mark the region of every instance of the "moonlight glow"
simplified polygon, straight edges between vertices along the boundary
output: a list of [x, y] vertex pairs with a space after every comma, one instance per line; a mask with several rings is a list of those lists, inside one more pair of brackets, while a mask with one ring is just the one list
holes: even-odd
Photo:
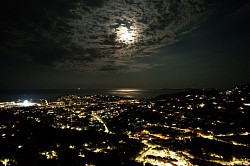
[[131, 44], [135, 42], [136, 35], [135, 31], [131, 28], [129, 29], [126, 27], [121, 26], [118, 28], [117, 35], [118, 36], [117, 40], [122, 43]]

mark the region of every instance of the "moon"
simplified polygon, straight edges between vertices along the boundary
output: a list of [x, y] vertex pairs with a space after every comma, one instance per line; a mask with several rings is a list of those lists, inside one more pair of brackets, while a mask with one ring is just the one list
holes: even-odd
[[136, 34], [134, 30], [132, 29], [128, 29], [127, 27], [121, 26], [118, 28], [117, 35], [117, 40], [121, 43], [130, 44], [134, 43], [136, 38]]

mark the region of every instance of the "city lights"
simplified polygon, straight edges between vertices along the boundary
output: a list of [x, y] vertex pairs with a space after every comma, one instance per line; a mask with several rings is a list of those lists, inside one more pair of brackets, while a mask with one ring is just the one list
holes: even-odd
[[[242, 88], [237, 88], [240, 92], [236, 91], [229, 94], [227, 91], [209, 95], [192, 95], [174, 96], [168, 95], [153, 99], [133, 99], [107, 95], [93, 95], [89, 96], [65, 95], [53, 100], [46, 100], [42, 99], [36, 103], [31, 100], [17, 101], [0, 103], [0, 113], [6, 112], [12, 114], [16, 118], [11, 118], [6, 121], [0, 121], [0, 129], [1, 135], [0, 139], [5, 140], [13, 140], [21, 134], [26, 133], [27, 140], [40, 138], [42, 134], [45, 138], [50, 137], [51, 145], [42, 148], [42, 151], [38, 146], [40, 156], [49, 161], [54, 161], [61, 160], [61, 153], [72, 152], [76, 160], [89, 159], [89, 152], [93, 155], [104, 156], [111, 158], [117, 155], [125, 156], [135, 163], [163, 166], [174, 165], [183, 166], [196, 165], [198, 161], [202, 160], [205, 164], [211, 164], [232, 165], [236, 164], [249, 165], [250, 161], [244, 154], [244, 149], [246, 152], [250, 145], [244, 140], [250, 135], [247, 123], [245, 123], [250, 97], [246, 96]], [[19, 141], [18, 143], [12, 142], [8, 143], [7, 147], [15, 145], [17, 152], [21, 150], [26, 150], [31, 146], [26, 142]], [[129, 94], [139, 92], [140, 89], [126, 88], [128, 89], [117, 89], [116, 92]], [[230, 148], [241, 149], [242, 150], [223, 152], [218, 151], [218, 148]], [[11, 165], [12, 160], [1, 160], [3, 165]], [[30, 123], [33, 125], [26, 125], [25, 132], [21, 131], [24, 126], [19, 125]], [[40, 129], [47, 125], [49, 133]], [[228, 111], [228, 106], [233, 106], [237, 109]], [[39, 142], [44, 140], [39, 139], [35, 140], [42, 146]], [[52, 135], [60, 132], [60, 136]], [[238, 121], [242, 122], [239, 129]], [[17, 117], [23, 117], [20, 119], [16, 120]], [[230, 124], [227, 118], [230, 117]], [[38, 130], [32, 127], [37, 126]], [[239, 153], [239, 157], [234, 155]], [[200, 144], [202, 144], [202, 152], [201, 149]], [[56, 138], [53, 143], [54, 136]], [[212, 145], [216, 142], [216, 146]], [[23, 119], [25, 123], [21, 122]]]

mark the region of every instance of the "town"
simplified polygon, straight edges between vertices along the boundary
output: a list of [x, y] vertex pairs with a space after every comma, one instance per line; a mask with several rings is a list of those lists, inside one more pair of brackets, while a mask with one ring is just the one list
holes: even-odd
[[179, 166], [192, 165], [250, 165], [250, 141], [249, 115], [250, 105], [250, 85], [246, 85], [223, 91], [212, 90], [208, 91], [195, 89], [184, 92], [159, 96], [152, 99], [138, 99], [104, 95], [81, 96], [77, 95], [65, 95], [53, 100], [39, 99], [13, 101], [0, 103], [0, 164], [5, 166], [10, 165], [102, 165], [114, 164], [119, 165], [175, 165]]

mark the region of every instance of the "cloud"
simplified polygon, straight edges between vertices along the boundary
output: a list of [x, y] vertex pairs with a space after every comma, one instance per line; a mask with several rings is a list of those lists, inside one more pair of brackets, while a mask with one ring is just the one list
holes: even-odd
[[[89, 60], [85, 63], [83, 63], [83, 60], [79, 60], [77, 56], [75, 56], [75, 58], [64, 60], [65, 61], [55, 63], [56, 68], [62, 70], [69, 70], [77, 72], [81, 72], [84, 71], [88, 73], [96, 74], [100, 73], [105, 74], [109, 74], [126, 73], [135, 72], [139, 71], [152, 69], [152, 68], [161, 66], [164, 64], [147, 63], [143, 62], [145, 63], [138, 62], [134, 59], [130, 59], [122, 57], [116, 59], [112, 59], [109, 57], [105, 58], [105, 57], [96, 58], [92, 58], [92, 60]], [[90, 54], [89, 57], [91, 57]]]
[[37, 2], [29, 0], [25, 2], [14, 1], [4, 3], [1, 8], [2, 12], [1, 21], [5, 23], [1, 27], [1, 40], [5, 43], [4, 50], [11, 51], [15, 51], [25, 55], [24, 58], [30, 58], [33, 62], [53, 67], [59, 70], [74, 70], [80, 72], [133, 72], [148, 69], [159, 66], [160, 64], [140, 63], [136, 61], [136, 57], [141, 57], [152, 56], [155, 51], [159, 48], [176, 42], [178, 36], [189, 32], [194, 27], [198, 26], [200, 21], [210, 15], [212, 11], [210, 4], [205, 0], [183, 0], [179, 1], [153, 0], [118, 0], [108, 1], [100, 0], [52, 1], [46, 0]]

